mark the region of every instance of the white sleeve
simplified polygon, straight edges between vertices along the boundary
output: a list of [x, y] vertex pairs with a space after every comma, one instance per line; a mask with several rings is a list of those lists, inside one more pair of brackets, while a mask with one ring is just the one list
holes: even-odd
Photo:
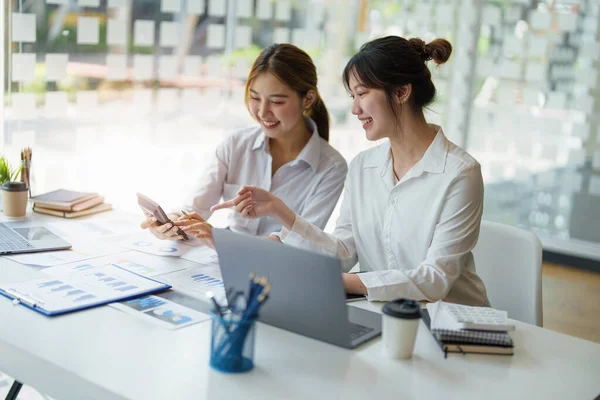
[[341, 204], [340, 215], [336, 223], [336, 227], [333, 234], [326, 233], [320, 228], [312, 224], [298, 214], [290, 232], [282, 228], [282, 239], [284, 243], [299, 247], [305, 248], [337, 257], [342, 261], [342, 267], [344, 271], [349, 271], [358, 261], [354, 238], [352, 231], [351, 198], [350, 194], [352, 189], [349, 186], [350, 177], [348, 175]]
[[360, 279], [367, 288], [369, 300], [384, 301], [402, 297], [418, 300], [427, 300], [433, 302], [445, 298], [453, 285], [460, 275], [477, 242], [483, 208], [483, 182], [479, 164], [462, 170], [450, 185], [435, 228], [432, 240], [425, 258], [416, 269], [393, 269], [368, 272], [359, 274]]
[[216, 204], [220, 201], [223, 191], [224, 183], [227, 177], [232, 150], [232, 140], [231, 135], [218, 145], [215, 151], [215, 155], [195, 186], [191, 194], [186, 201], [183, 206], [185, 210], [194, 211], [198, 212], [204, 219], [208, 219], [211, 215], [210, 207]]
[[[347, 166], [345, 161], [332, 166], [318, 183], [314, 192], [308, 198], [305, 202], [301, 212], [299, 214], [305, 221], [321, 229], [324, 229], [337, 203], [344, 188], [344, 183], [347, 173]], [[271, 235], [279, 236], [281, 238], [283, 230], [271, 233]]]

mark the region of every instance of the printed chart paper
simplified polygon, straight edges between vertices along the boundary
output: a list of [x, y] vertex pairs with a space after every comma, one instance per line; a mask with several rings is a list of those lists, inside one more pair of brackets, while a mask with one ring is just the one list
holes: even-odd
[[113, 303], [109, 305], [114, 308], [160, 326], [167, 329], [178, 329], [211, 319], [209, 315], [201, 312], [196, 311], [173, 302], [156, 296], [146, 296], [144, 297], [130, 300], [118, 303]]

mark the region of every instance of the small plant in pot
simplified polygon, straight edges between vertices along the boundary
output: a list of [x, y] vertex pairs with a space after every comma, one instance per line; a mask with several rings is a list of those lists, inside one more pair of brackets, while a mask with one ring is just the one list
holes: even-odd
[[[5, 157], [0, 157], [0, 187], [6, 182], [15, 181], [18, 177], [18, 176], [22, 169], [22, 167], [17, 168], [13, 169], [8, 162]], [[1, 190], [0, 192], [0, 199], [1, 197]]]

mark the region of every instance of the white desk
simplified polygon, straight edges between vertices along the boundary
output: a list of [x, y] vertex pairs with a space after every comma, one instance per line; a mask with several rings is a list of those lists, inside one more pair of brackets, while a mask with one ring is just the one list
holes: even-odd
[[[175, 331], [168, 331], [106, 306], [50, 319], [0, 298], [0, 370], [59, 400], [160, 399], [310, 399], [317, 398], [346, 399], [432, 398], [481, 399], [532, 398], [557, 399], [592, 399], [600, 394], [600, 345], [519, 322], [512, 335], [516, 344], [514, 356], [450, 355], [447, 360], [426, 327], [421, 322], [413, 360], [393, 361], [381, 357], [381, 341], [377, 339], [355, 350], [346, 350], [262, 324], [258, 325], [254, 371], [240, 375], [219, 373], [209, 368], [210, 323], [203, 323]], [[35, 278], [41, 272], [0, 257], [0, 283]], [[357, 306], [377, 309], [376, 305], [360, 302]]]

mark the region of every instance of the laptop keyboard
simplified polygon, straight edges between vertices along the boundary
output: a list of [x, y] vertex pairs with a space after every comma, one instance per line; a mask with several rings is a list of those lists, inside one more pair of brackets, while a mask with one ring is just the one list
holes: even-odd
[[5, 252], [22, 250], [31, 248], [35, 248], [31, 244], [20, 235], [15, 232], [4, 224], [0, 222], [0, 252], [4, 253]]
[[350, 323], [351, 328], [350, 329], [350, 336], [351, 340], [354, 340], [361, 337], [366, 334], [374, 330], [373, 328], [368, 327], [361, 325], [353, 323]]

